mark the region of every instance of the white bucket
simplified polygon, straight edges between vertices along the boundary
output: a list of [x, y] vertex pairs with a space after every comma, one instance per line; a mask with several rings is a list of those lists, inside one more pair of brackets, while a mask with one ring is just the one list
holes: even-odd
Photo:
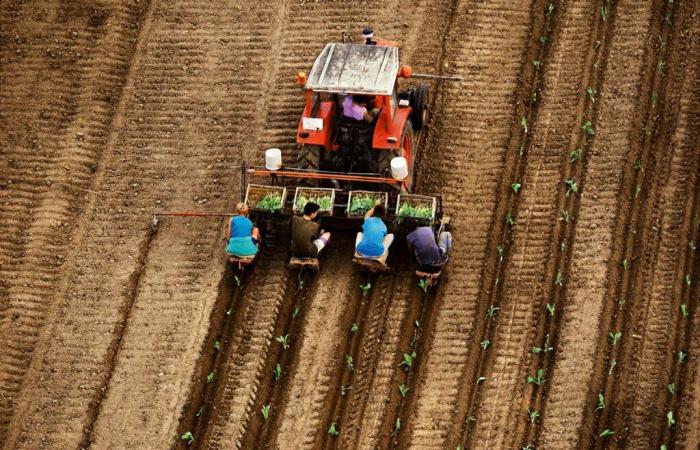
[[282, 166], [282, 157], [281, 150], [277, 148], [271, 148], [265, 151], [265, 165], [267, 169], [272, 171], [279, 170]]
[[406, 178], [408, 174], [407, 160], [403, 157], [396, 157], [391, 160], [391, 173], [393, 178], [397, 180], [402, 180]]

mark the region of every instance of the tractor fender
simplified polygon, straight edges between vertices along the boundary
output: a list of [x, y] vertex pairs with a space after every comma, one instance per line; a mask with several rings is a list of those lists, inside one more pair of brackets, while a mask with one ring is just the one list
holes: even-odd
[[393, 115], [393, 120], [389, 124], [390, 116], [387, 111], [383, 110], [376, 123], [373, 136], [372, 145], [373, 149], [398, 149], [401, 144], [400, 142], [403, 129], [406, 122], [410, 117], [412, 108], [408, 107], [397, 107]]

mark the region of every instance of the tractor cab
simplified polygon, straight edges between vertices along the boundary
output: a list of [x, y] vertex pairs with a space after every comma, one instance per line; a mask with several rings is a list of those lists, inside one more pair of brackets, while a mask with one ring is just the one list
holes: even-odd
[[[297, 129], [296, 141], [300, 146], [297, 160], [299, 169], [380, 174], [384, 176], [390, 176], [392, 158], [404, 157], [407, 175], [400, 183], [393, 184], [395, 188], [408, 192], [413, 190], [413, 172], [416, 156], [416, 135], [424, 126], [427, 114], [428, 98], [428, 87], [422, 83], [415, 89], [400, 91], [399, 78], [408, 78], [412, 72], [408, 66], [399, 67], [399, 49], [394, 45], [373, 45], [342, 43], [328, 43], [316, 59], [308, 77], [300, 81], [304, 83], [306, 103]], [[370, 123], [357, 116], [351, 118], [346, 109], [358, 98], [362, 98], [365, 110], [378, 112]]]

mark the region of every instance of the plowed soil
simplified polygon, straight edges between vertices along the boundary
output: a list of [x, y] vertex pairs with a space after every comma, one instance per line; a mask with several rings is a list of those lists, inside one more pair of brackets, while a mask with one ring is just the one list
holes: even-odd
[[[320, 1], [94, 0], [0, 1], [0, 441], [4, 449], [154, 448], [447, 449], [699, 448], [700, 444], [700, 256], [700, 3], [693, 0], [496, 0]], [[292, 76], [309, 69], [321, 47], [346, 33], [354, 41], [367, 23], [382, 38], [399, 42], [401, 60], [419, 72], [462, 77], [460, 81], [428, 81], [431, 90], [430, 121], [419, 142], [417, 193], [441, 194], [445, 213], [451, 216], [455, 243], [441, 284], [425, 291], [417, 284], [411, 255], [399, 240], [392, 247], [387, 275], [365, 275], [351, 263], [353, 232], [337, 231], [316, 274], [288, 270], [285, 243], [263, 250], [255, 266], [241, 273], [224, 263], [224, 218], [163, 218], [152, 227], [153, 210], [231, 211], [241, 194], [240, 162], [262, 162], [264, 148], [281, 147], [288, 162], [295, 159], [294, 131], [305, 99]]]

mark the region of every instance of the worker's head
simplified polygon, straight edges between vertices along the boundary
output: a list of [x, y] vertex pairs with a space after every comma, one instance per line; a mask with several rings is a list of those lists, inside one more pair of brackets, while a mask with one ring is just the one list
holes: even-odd
[[320, 211], [320, 207], [317, 203], [311, 202], [307, 202], [304, 207], [303, 211], [304, 215], [313, 219], [317, 216], [319, 209]]
[[369, 97], [365, 95], [353, 95], [352, 99], [353, 103], [357, 104], [358, 105], [365, 106], [367, 105], [369, 101]]
[[386, 208], [381, 204], [374, 206], [374, 209], [373, 216], [382, 219], [385, 217], [386, 212]]
[[236, 205], [236, 213], [239, 215], [247, 216], [248, 212], [248, 207], [246, 203], [242, 202], [241, 202]]

